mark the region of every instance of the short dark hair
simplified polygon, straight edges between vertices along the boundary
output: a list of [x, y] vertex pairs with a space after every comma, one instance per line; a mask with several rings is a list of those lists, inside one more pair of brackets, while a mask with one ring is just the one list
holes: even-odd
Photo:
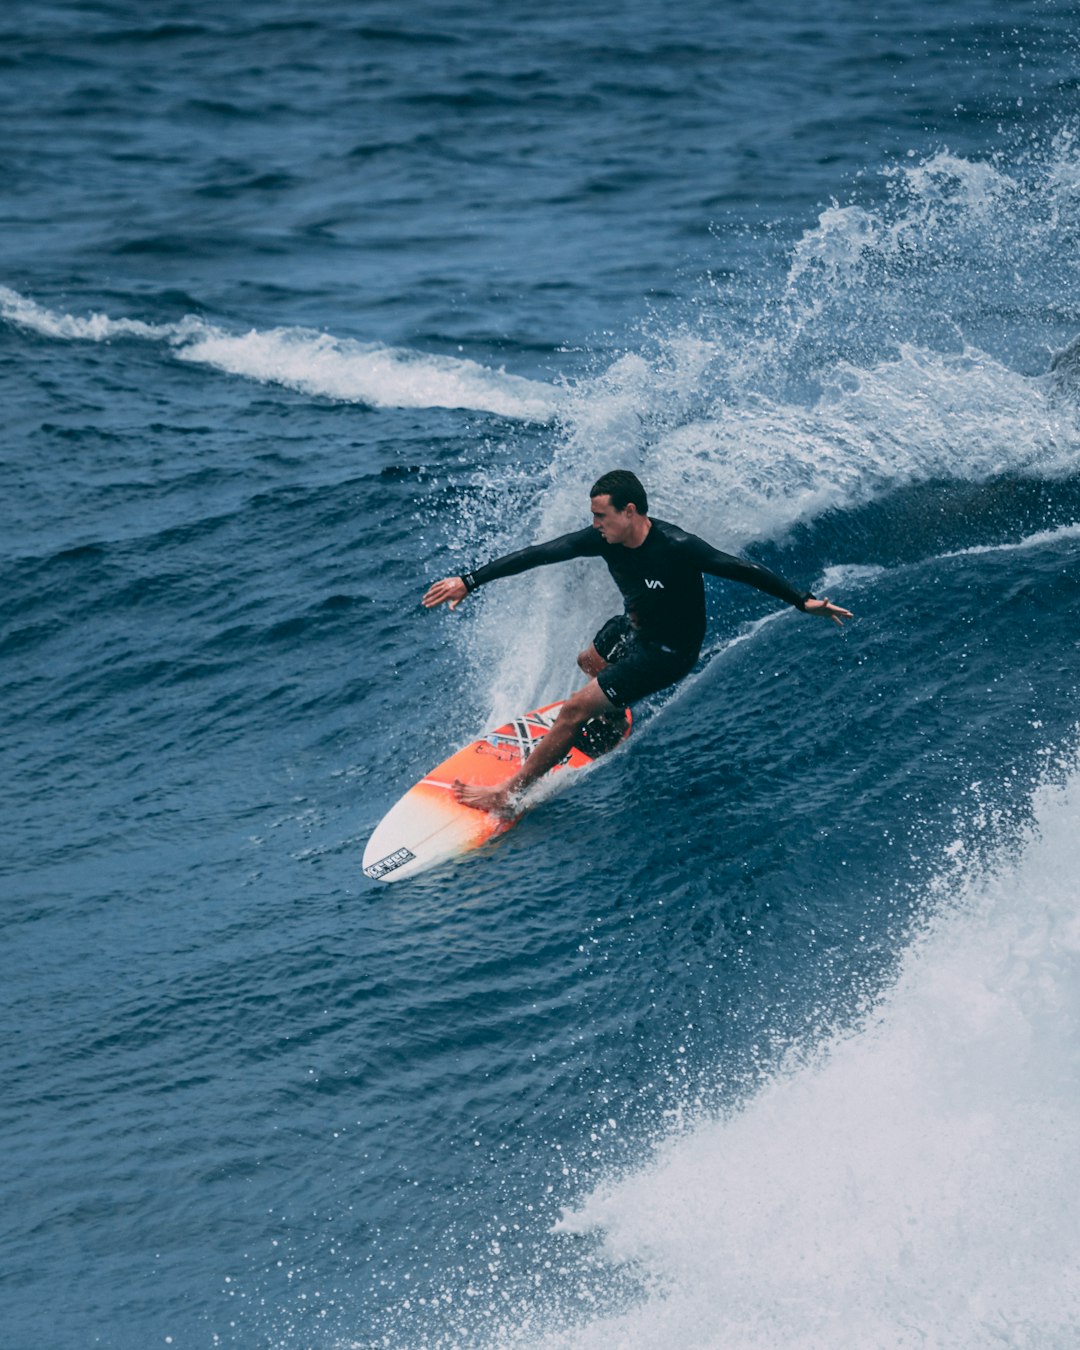
[[645, 488], [635, 474], [630, 471], [620, 469], [604, 473], [594, 484], [590, 491], [590, 498], [608, 495], [614, 508], [620, 511], [625, 510], [628, 504], [633, 503], [640, 514], [648, 514], [648, 502]]

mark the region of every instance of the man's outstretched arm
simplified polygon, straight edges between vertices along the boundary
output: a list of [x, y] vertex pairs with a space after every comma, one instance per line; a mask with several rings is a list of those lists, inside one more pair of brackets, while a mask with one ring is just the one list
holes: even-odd
[[601, 542], [597, 531], [589, 527], [540, 544], [528, 547], [494, 560], [475, 570], [462, 576], [445, 578], [433, 584], [424, 595], [422, 603], [429, 609], [448, 601], [450, 609], [454, 609], [477, 587], [490, 581], [519, 574], [536, 567], [597, 554]]
[[807, 592], [801, 592], [776, 573], [761, 565], [722, 552], [696, 536], [688, 536], [696, 561], [705, 573], [752, 586], [809, 614], [828, 618], [839, 625], [852, 616], [851, 612], [831, 603], [827, 598], [820, 599]]

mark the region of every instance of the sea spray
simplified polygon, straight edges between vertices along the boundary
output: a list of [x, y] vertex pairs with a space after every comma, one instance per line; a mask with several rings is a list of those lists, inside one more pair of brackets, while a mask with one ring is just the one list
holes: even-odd
[[651, 1293], [631, 1313], [538, 1341], [548, 1350], [618, 1345], [634, 1350], [672, 1345], [720, 1350], [929, 1345], [957, 1348], [993, 1344], [1066, 1348], [1080, 1333], [1080, 1188], [1074, 1164], [1080, 1148], [1080, 892], [1076, 879], [1075, 840], [1080, 814], [1080, 769], [1073, 767], [1065, 781], [1036, 790], [1032, 821], [1016, 853], [1008, 849], [989, 870], [957, 840], [929, 892], [926, 927], [904, 956], [900, 974], [859, 1029], [835, 1036], [806, 1062], [782, 1070], [749, 1104], [661, 1146], [649, 1167], [597, 1189], [561, 1222], [566, 1232], [599, 1232], [609, 1261], [634, 1266]]

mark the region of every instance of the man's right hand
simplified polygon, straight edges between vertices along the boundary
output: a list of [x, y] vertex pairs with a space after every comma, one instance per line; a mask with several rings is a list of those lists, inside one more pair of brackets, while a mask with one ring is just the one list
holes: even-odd
[[826, 598], [809, 598], [804, 603], [804, 612], [828, 618], [841, 627], [845, 619], [853, 618], [852, 612], [833, 604]]
[[449, 609], [454, 610], [469, 593], [462, 577], [449, 577], [434, 583], [423, 596], [422, 603], [426, 608], [433, 608], [445, 602], [449, 602]]

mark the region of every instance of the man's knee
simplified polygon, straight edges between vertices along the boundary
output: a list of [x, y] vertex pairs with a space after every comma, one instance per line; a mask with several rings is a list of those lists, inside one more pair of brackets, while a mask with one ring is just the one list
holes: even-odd
[[595, 714], [595, 710], [585, 698], [585, 690], [581, 690], [569, 697], [564, 703], [559, 713], [558, 720], [572, 726], [579, 726]]
[[597, 651], [594, 645], [590, 644], [590, 646], [578, 654], [577, 663], [582, 672], [590, 677], [594, 677], [608, 664]]
[[615, 710], [615, 706], [609, 700], [595, 680], [570, 696], [564, 703], [557, 719], [565, 725], [576, 728], [597, 715], [609, 714]]

